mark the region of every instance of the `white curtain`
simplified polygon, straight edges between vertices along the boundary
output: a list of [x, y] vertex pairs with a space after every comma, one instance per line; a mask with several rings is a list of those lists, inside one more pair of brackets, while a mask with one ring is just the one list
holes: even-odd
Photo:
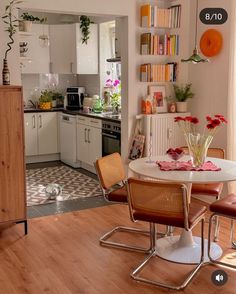
[[[230, 26], [231, 24], [230, 33], [230, 54], [229, 58], [230, 58], [229, 78], [228, 101], [228, 106], [227, 117], [228, 121], [227, 134], [227, 159], [236, 161], [236, 0], [231, 0], [231, 21]], [[236, 182], [233, 182], [228, 185], [229, 192], [232, 193], [232, 192], [236, 193]]]

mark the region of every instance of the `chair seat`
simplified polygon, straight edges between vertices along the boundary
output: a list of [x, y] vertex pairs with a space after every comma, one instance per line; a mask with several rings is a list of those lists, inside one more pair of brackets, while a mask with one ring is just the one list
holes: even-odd
[[[161, 213], [160, 212], [158, 216], [154, 213], [147, 211], [144, 212], [143, 210], [141, 211], [135, 210], [133, 214], [135, 220], [140, 220], [149, 222], [154, 223], [162, 224], [171, 226], [184, 228], [185, 226], [184, 222], [184, 218], [182, 215], [172, 214], [167, 214]], [[199, 204], [192, 203], [189, 207], [189, 212], [188, 216], [189, 228], [191, 228], [199, 218], [203, 217], [207, 210], [208, 209], [204, 206]]]
[[127, 191], [125, 186], [122, 187], [117, 189], [109, 193], [107, 197], [109, 201], [118, 202], [127, 203]]
[[194, 184], [193, 183], [191, 192], [192, 194], [205, 195], [217, 197], [220, 194], [223, 187], [223, 183], [211, 183], [209, 184]]
[[220, 200], [216, 201], [210, 205], [210, 211], [212, 212], [221, 214], [232, 217], [236, 217], [236, 194], [229, 194], [229, 195], [225, 197]]

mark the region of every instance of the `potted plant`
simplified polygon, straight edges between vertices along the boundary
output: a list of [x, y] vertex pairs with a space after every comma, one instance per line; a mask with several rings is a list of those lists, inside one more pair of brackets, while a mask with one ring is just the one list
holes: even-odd
[[10, 72], [8, 66], [7, 58], [9, 51], [13, 48], [11, 47], [14, 42], [13, 36], [14, 36], [16, 32], [16, 28], [18, 27], [18, 20], [15, 15], [14, 10], [16, 9], [16, 5], [21, 3], [22, 1], [15, 0], [11, 0], [8, 5], [6, 5], [4, 14], [2, 17], [3, 21], [6, 26], [5, 30], [8, 34], [8, 36], [10, 40], [11, 41], [7, 42], [7, 47], [8, 47], [5, 52], [3, 63], [3, 67], [2, 76], [3, 85], [10, 85]]
[[34, 22], [38, 22], [43, 23], [47, 19], [43, 18], [36, 17], [32, 15], [27, 12], [26, 12], [21, 15], [21, 16], [23, 24], [23, 31], [28, 32], [30, 32], [32, 28], [32, 23]]
[[174, 83], [174, 88], [175, 96], [177, 103], [176, 101], [177, 108], [177, 112], [187, 112], [187, 99], [191, 98], [195, 95], [194, 94], [191, 90], [192, 83], [189, 83], [185, 85], [175, 85]]
[[83, 16], [80, 16], [80, 28], [82, 32], [82, 45], [83, 43], [87, 44], [88, 41], [90, 36], [90, 24], [93, 23], [88, 16], [84, 15], [81, 15]]
[[52, 105], [52, 99], [53, 95], [51, 91], [47, 90], [43, 90], [45, 91], [41, 91], [41, 95], [39, 99], [39, 108], [42, 109], [46, 110], [51, 109]]

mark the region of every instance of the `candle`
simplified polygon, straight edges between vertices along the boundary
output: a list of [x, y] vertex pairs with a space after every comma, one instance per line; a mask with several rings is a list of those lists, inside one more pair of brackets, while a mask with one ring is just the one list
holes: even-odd
[[152, 136], [152, 115], [150, 118], [150, 136]]

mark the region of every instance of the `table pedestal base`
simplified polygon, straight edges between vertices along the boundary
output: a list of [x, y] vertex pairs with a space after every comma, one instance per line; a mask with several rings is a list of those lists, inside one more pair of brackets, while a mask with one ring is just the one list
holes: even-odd
[[[179, 236], [173, 236], [161, 238], [156, 241], [156, 247], [157, 255], [162, 258], [171, 261], [179, 263], [192, 264], [196, 264], [200, 262], [201, 252], [201, 237], [192, 237], [192, 232], [190, 231], [183, 230], [183, 233]], [[211, 255], [213, 259], [218, 259], [222, 254], [222, 250], [220, 246], [212, 241], [211, 246]], [[205, 239], [204, 244], [204, 263], [209, 261], [207, 254], [207, 249], [208, 241], [209, 240]]]

